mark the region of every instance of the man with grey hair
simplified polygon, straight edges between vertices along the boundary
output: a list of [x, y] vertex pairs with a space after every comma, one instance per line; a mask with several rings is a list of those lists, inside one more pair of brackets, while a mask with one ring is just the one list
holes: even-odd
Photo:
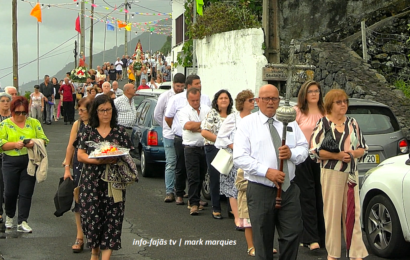
[[130, 137], [131, 137], [132, 130], [132, 126], [136, 123], [136, 109], [134, 104], [133, 99], [135, 92], [135, 85], [129, 83], [124, 85], [124, 94], [114, 100], [114, 103], [118, 113], [118, 124], [124, 126], [126, 130]]
[[3, 89], [6, 91], [4, 92], [8, 94], [13, 98], [18, 96], [18, 94], [17, 89], [13, 86], [7, 86]]
[[95, 97], [96, 97], [100, 95], [107, 94], [110, 90], [111, 92], [111, 84], [108, 82], [104, 82], [102, 85], [102, 91], [103, 91], [102, 93], [98, 93]]
[[117, 80], [116, 82], [115, 80], [112, 84], [112, 90], [115, 94], [117, 98], [118, 97], [122, 95], [123, 95], [123, 90], [119, 89], [118, 84]]
[[43, 113], [43, 123], [48, 124], [46, 125], [51, 125], [52, 113], [53, 113], [52, 108], [52, 102], [54, 102], [54, 89], [52, 84], [50, 84], [50, 77], [46, 74], [44, 77], [44, 82], [40, 84], [40, 91], [44, 96], [45, 108], [46, 108]]

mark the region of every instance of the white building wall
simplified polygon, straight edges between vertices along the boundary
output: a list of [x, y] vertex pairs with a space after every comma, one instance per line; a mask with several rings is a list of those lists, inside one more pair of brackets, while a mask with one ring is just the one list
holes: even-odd
[[264, 41], [264, 37], [262, 29], [252, 28], [227, 32], [213, 35], [196, 41], [196, 52], [198, 68], [197, 74], [201, 77], [202, 92], [207, 94], [212, 100], [215, 93], [221, 89], [226, 89], [231, 93], [233, 100], [241, 90], [249, 89], [253, 91], [256, 98], [260, 87], [268, 83], [262, 80], [262, 68], [268, 63], [266, 58], [263, 54], [262, 45]]
[[175, 34], [176, 36], [176, 26], [175, 22], [178, 17], [185, 12], [184, 3], [186, 1], [182, 0], [176, 0], [172, 1], [172, 47], [175, 47], [176, 43]]

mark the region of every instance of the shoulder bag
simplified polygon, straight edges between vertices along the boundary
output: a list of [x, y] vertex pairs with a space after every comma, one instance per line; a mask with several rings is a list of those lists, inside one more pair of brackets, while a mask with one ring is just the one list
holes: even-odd
[[333, 137], [332, 129], [331, 128], [328, 124], [324, 122], [324, 125], [327, 124], [327, 128], [325, 125], [325, 136], [320, 146], [320, 149], [318, 150], [325, 150], [334, 153], [338, 153], [340, 152], [339, 145]]

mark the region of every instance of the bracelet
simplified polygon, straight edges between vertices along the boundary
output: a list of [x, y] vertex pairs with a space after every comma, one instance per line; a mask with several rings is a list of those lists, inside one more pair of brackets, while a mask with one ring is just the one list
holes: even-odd
[[70, 165], [64, 165], [64, 167], [70, 167]]

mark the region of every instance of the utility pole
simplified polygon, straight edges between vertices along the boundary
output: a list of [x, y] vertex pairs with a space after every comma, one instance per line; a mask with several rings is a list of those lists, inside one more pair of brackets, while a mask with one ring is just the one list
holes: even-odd
[[12, 5], [12, 41], [13, 61], [13, 85], [17, 90], [18, 91], [18, 51], [17, 34], [17, 0], [13, 0]]
[[265, 39], [264, 44], [265, 42], [265, 55], [269, 63], [280, 63], [280, 50], [279, 27], [279, 0], [263, 0], [262, 7], [262, 27], [264, 31]]
[[89, 59], [89, 68], [92, 69], [93, 51], [93, 30], [94, 24], [93, 20], [94, 14], [94, 0], [92, 0], [91, 3], [92, 3], [91, 8], [91, 16], [90, 20], [91, 24], [90, 31], [90, 38]]
[[[124, 50], [124, 55], [127, 55], [128, 51], [128, 34], [127, 30], [124, 30], [125, 35]], [[128, 11], [127, 13], [128, 7], [128, 0], [125, 0], [125, 21], [128, 26]]]
[[85, 21], [84, 17], [85, 7], [85, 1], [81, 1], [81, 19], [80, 17], [81, 23], [81, 28], [80, 45], [80, 54], [82, 53], [84, 56], [85, 58]]

